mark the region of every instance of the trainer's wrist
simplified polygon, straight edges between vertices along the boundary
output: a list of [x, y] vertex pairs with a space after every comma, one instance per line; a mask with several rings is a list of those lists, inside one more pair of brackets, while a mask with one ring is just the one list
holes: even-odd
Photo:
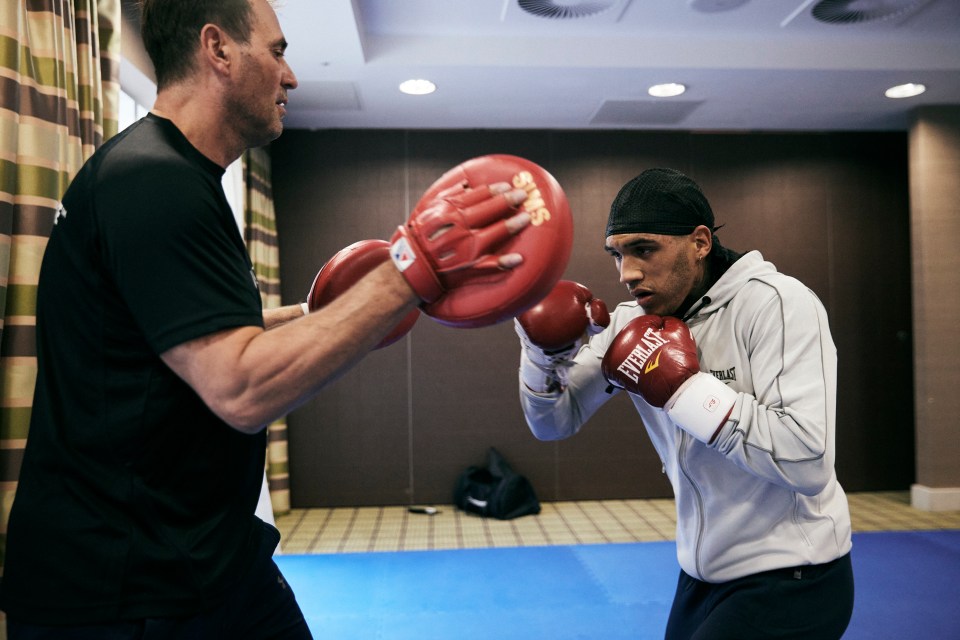
[[432, 303], [439, 299], [444, 293], [444, 289], [429, 263], [427, 258], [416, 245], [414, 240], [407, 232], [404, 226], [400, 226], [391, 241], [390, 254], [394, 265], [423, 303]]

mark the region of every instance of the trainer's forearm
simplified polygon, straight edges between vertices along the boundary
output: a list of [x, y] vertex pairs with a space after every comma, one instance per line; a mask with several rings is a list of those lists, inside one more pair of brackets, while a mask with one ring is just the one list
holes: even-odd
[[228, 424], [241, 431], [253, 433], [302, 404], [364, 357], [417, 303], [418, 299], [391, 263], [385, 263], [371, 272], [330, 304], [306, 316], [279, 325], [269, 331], [254, 327], [244, 327], [215, 334], [178, 346], [163, 354], [164, 360], [195, 389], [207, 405]]
[[301, 304], [296, 304], [270, 309], [263, 310], [264, 329], [269, 330], [274, 329], [282, 325], [302, 317], [305, 315]]
[[327, 306], [299, 319], [258, 335], [243, 352], [239, 366], [249, 377], [238, 398], [244, 417], [240, 427], [248, 429], [267, 424], [303, 403], [362, 359], [415, 305], [417, 300], [391, 263], [377, 269]]

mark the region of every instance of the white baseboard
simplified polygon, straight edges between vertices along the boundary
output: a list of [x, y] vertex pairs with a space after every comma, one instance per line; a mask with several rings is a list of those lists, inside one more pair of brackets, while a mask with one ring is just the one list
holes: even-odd
[[911, 505], [915, 508], [926, 511], [945, 511], [960, 510], [960, 487], [933, 488], [914, 483], [911, 487]]

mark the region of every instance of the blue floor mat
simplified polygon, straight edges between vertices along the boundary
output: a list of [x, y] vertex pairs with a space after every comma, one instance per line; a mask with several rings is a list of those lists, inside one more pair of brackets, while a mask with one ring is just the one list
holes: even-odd
[[[505, 640], [568, 639], [635, 640], [662, 638], [679, 570], [673, 542], [650, 543], [279, 556], [275, 559], [296, 593], [311, 630], [318, 639], [359, 640]], [[958, 531], [855, 534], [853, 557], [856, 585], [856, 609], [846, 639], [908, 638], [941, 639], [960, 638], [960, 536]]]
[[908, 639], [927, 640], [960, 640], [960, 531], [917, 531], [855, 534], [852, 556], [855, 581], [855, 604], [853, 618], [844, 640]]

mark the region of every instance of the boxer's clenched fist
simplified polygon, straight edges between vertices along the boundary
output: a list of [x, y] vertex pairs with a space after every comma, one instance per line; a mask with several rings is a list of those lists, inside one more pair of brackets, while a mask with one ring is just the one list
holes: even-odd
[[601, 299], [595, 297], [587, 287], [579, 283], [567, 280], [561, 280], [546, 297], [533, 307], [519, 315], [517, 319], [532, 344], [544, 350], [555, 350], [567, 347], [579, 339], [586, 332], [597, 333], [609, 325], [610, 317], [606, 305]]
[[679, 319], [646, 314], [629, 322], [614, 339], [602, 360], [601, 366], [605, 378], [612, 384], [640, 396], [650, 405], [663, 408], [674, 422], [699, 440], [710, 443], [731, 414], [738, 394], [711, 375], [700, 371], [696, 344], [686, 324]]
[[605, 303], [583, 285], [569, 280], [561, 280], [543, 300], [516, 318], [515, 329], [521, 342], [520, 379], [527, 388], [538, 393], [546, 393], [560, 390], [567, 385], [566, 373], [581, 345], [584, 333], [596, 334], [609, 325], [610, 317]]

